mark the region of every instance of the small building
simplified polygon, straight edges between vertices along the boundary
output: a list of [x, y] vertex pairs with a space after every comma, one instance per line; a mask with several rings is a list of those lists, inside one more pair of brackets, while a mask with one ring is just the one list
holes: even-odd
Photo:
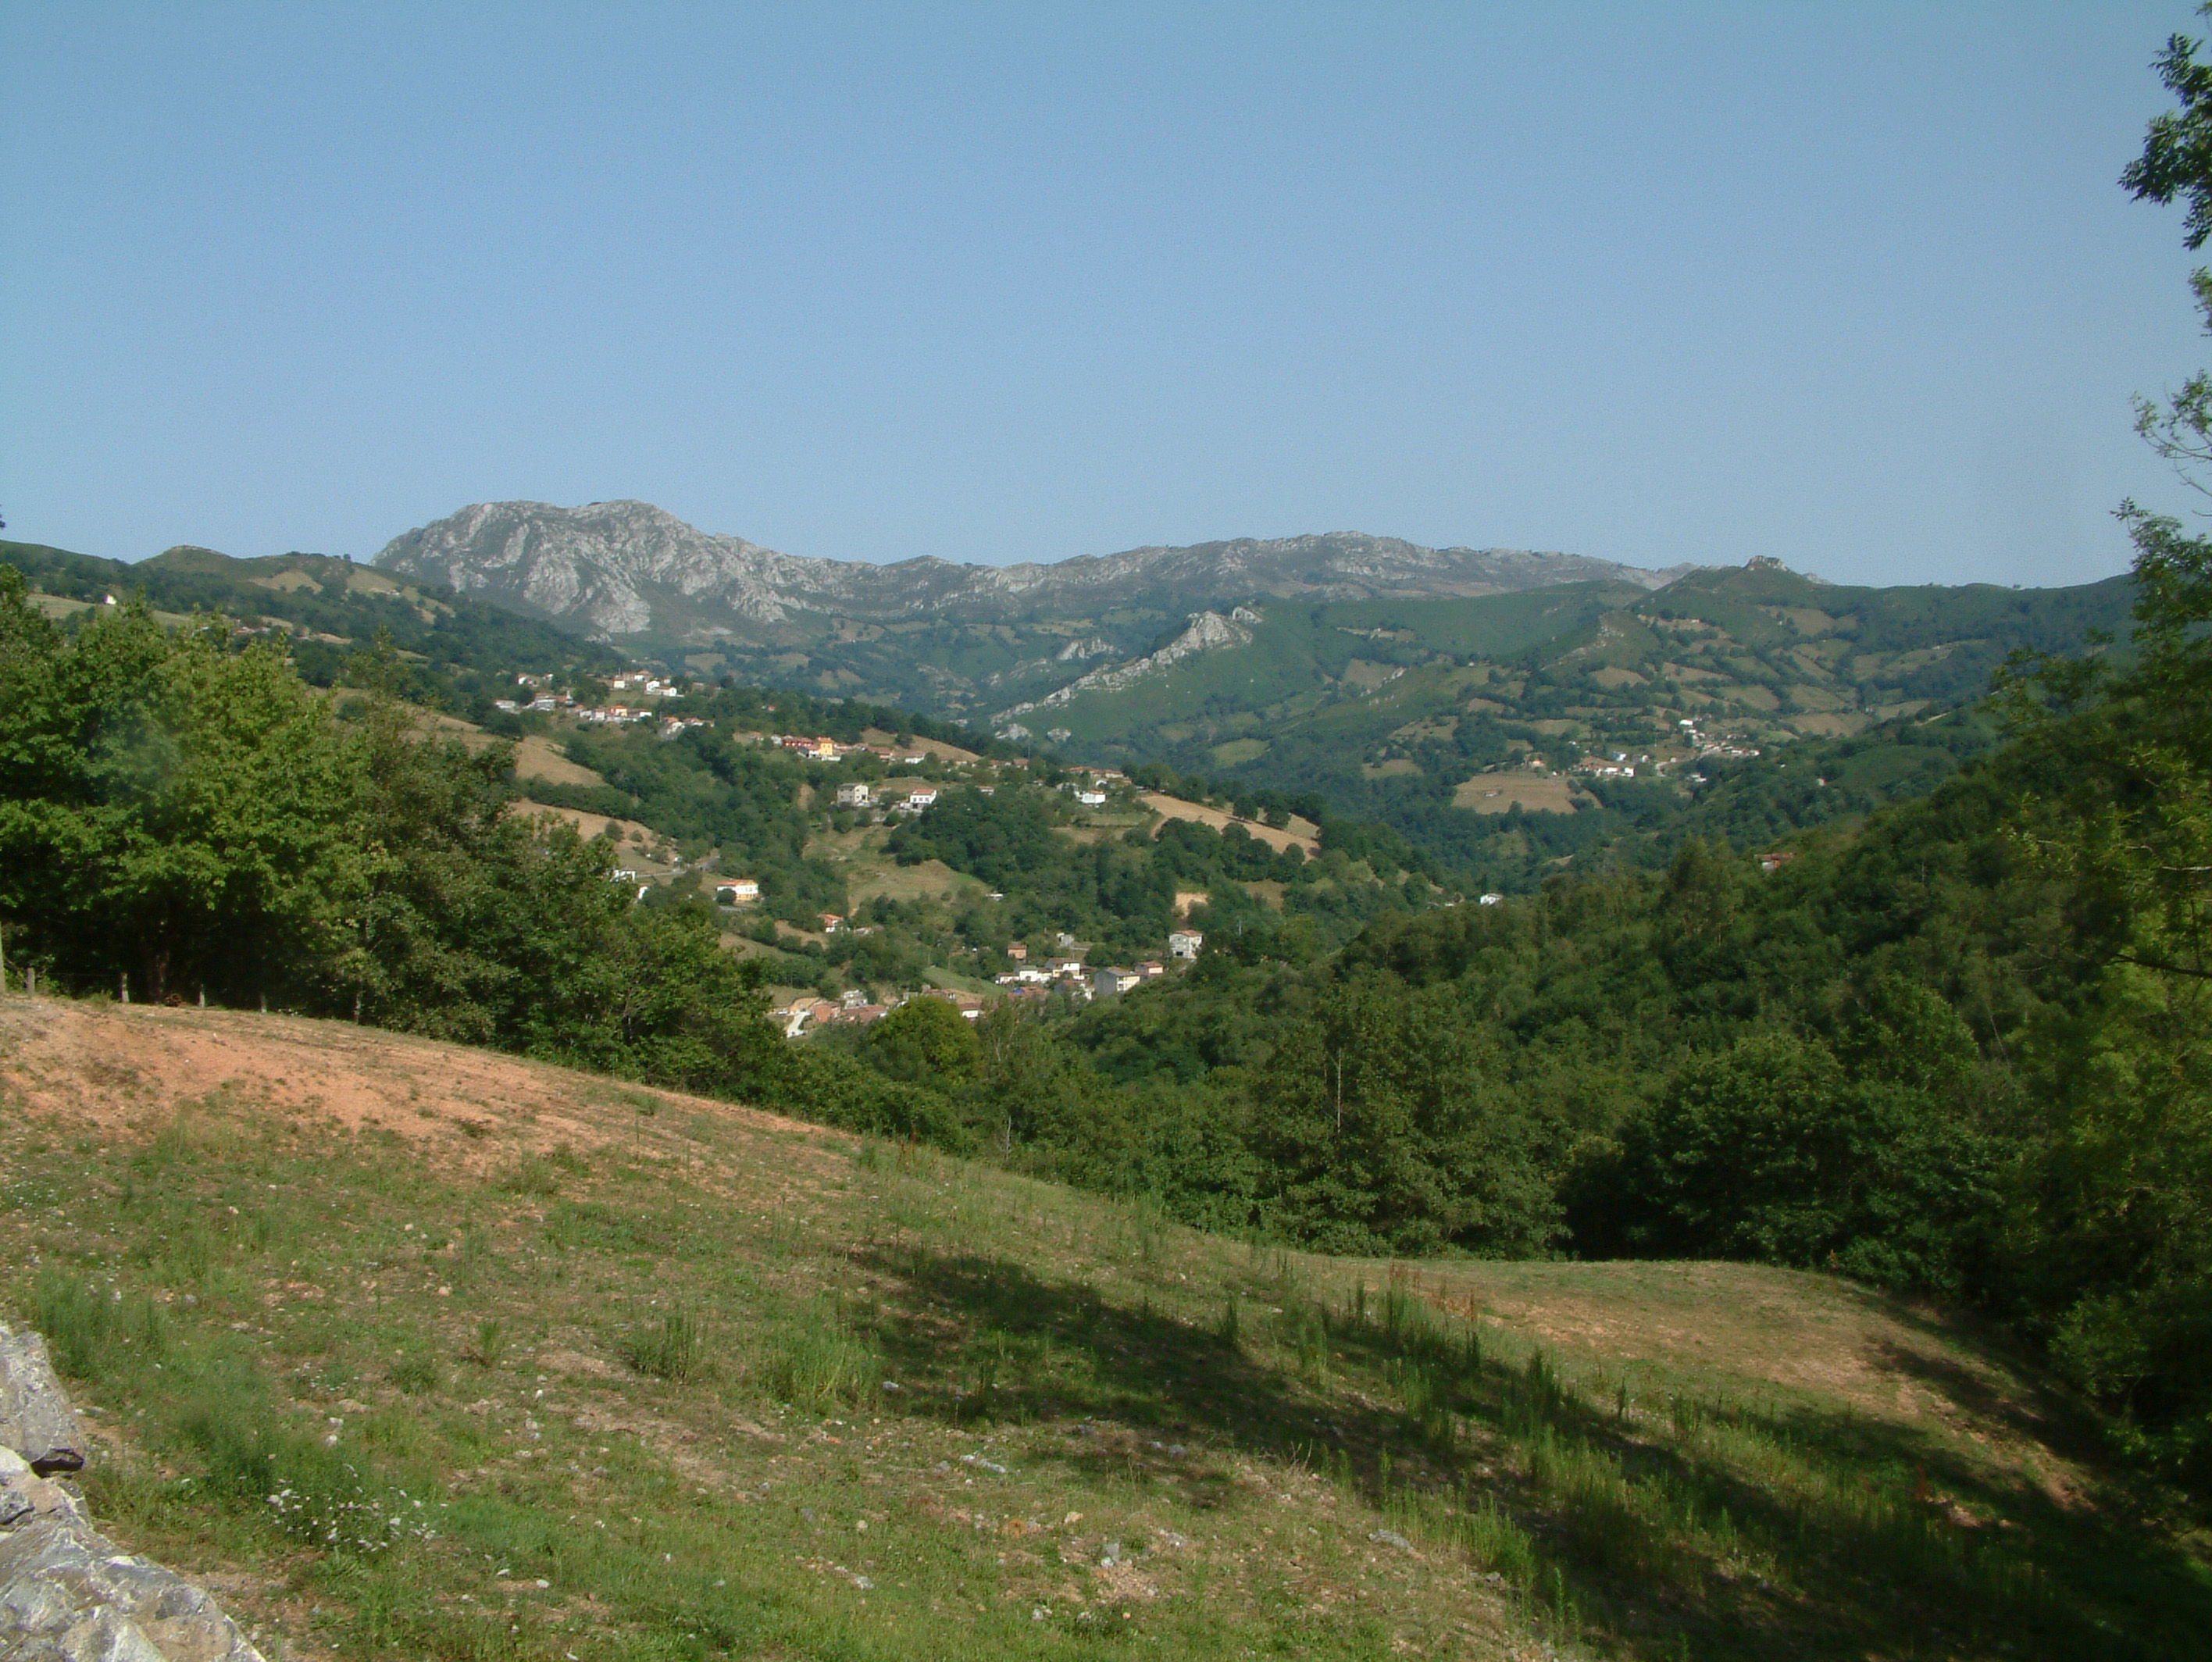
[[718, 905], [733, 907], [752, 905], [759, 900], [761, 892], [758, 880], [750, 878], [738, 878], [715, 886], [715, 901]]
[[846, 808], [866, 808], [874, 803], [874, 793], [871, 786], [865, 783], [855, 782], [839, 785], [836, 794], [836, 805]]
[[1203, 947], [1204, 935], [1200, 931], [1186, 930], [1171, 931], [1168, 937], [1168, 949], [1170, 960], [1193, 961], [1198, 958]]
[[1080, 791], [1076, 793], [1076, 798], [1080, 806], [1097, 807], [1104, 805], [1109, 799], [1105, 792], [1095, 791]]
[[1143, 980], [1148, 981], [1164, 977], [1167, 972], [1162, 961], [1153, 960], [1140, 961], [1136, 967], [1136, 973]]
[[780, 1024], [786, 1039], [797, 1039], [811, 1025], [817, 1026], [835, 1012], [836, 1007], [824, 999], [798, 1000], [787, 1006], [771, 1011], [771, 1017]]
[[1484, 894], [1479, 896], [1479, 905], [1485, 907], [1494, 907], [1503, 904], [1504, 897], [1501, 893], [1492, 892]]
[[1762, 853], [1757, 858], [1761, 873], [1770, 875], [1797, 859], [1796, 851], [1781, 850]]
[[840, 914], [824, 913], [820, 915], [822, 931], [825, 934], [834, 934], [845, 929], [847, 920]]
[[1010, 961], [1018, 964], [1026, 962], [1028, 956], [1028, 949], [1025, 943], [1021, 942], [1012, 942], [1006, 948], [1005, 955]]
[[902, 806], [908, 812], [918, 812], [925, 810], [937, 803], [939, 793], [936, 789], [918, 789], [910, 792], [904, 798]]
[[1097, 971], [1092, 979], [1093, 997], [1108, 997], [1118, 995], [1138, 985], [1141, 979], [1134, 971], [1123, 967], [1103, 967]]
[[951, 989], [927, 988], [916, 996], [934, 998], [951, 1004], [964, 1018], [971, 1021], [979, 1020], [983, 1011], [983, 1000], [977, 995]]

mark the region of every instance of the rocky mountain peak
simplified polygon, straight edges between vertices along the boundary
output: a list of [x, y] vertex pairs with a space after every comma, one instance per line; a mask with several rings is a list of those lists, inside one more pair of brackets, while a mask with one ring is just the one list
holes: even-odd
[[567, 508], [536, 502], [480, 503], [394, 538], [376, 557], [377, 565], [551, 619], [602, 639], [649, 639], [666, 646], [765, 645], [805, 636], [834, 618], [891, 624], [921, 616], [988, 623], [1053, 615], [1077, 616], [1131, 605], [1172, 615], [1217, 611], [1258, 598], [1457, 597], [1600, 578], [1657, 588], [1674, 576], [1577, 555], [1512, 549], [1438, 549], [1356, 532], [1139, 548], [1118, 554], [996, 567], [921, 557], [885, 566], [787, 555], [736, 537], [705, 533], [649, 502], [618, 500]]

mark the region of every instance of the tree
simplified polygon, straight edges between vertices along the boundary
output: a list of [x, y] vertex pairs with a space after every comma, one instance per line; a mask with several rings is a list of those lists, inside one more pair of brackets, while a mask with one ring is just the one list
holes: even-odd
[[872, 1061], [890, 1078], [947, 1088], [964, 1084], [975, 1077], [981, 1052], [975, 1026], [949, 1000], [924, 995], [911, 999], [876, 1024], [868, 1045]]
[[225, 620], [209, 617], [171, 637], [139, 601], [96, 614], [73, 635], [65, 635], [31, 608], [21, 575], [0, 570], [0, 912], [27, 931], [30, 949], [67, 984], [112, 986], [121, 974], [154, 1000], [200, 991], [234, 999], [252, 995], [329, 949], [354, 857], [348, 817], [350, 771], [325, 705], [298, 679], [280, 647], [258, 643], [234, 651]]

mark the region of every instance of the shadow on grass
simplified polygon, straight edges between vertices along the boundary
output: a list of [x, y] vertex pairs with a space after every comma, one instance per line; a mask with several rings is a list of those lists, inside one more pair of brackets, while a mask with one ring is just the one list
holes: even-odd
[[[1337, 1471], [1377, 1506], [1465, 1508], [1493, 1499], [1534, 1539], [1534, 1584], [1595, 1627], [1646, 1654], [1751, 1658], [1990, 1653], [2057, 1659], [2192, 1656], [2212, 1623], [2212, 1586], [2185, 1553], [2118, 1518], [2062, 1507], [2026, 1482], [2005, 1487], [1930, 1434], [1855, 1415], [1708, 1401], [1678, 1410], [1672, 1439], [1580, 1395], [1534, 1356], [1525, 1367], [1477, 1359], [1455, 1331], [1322, 1310], [1335, 1365], [1307, 1375], [1259, 1360], [1231, 1332], [1107, 1301], [1089, 1286], [1046, 1281], [1007, 1259], [875, 1248], [862, 1261], [908, 1289], [906, 1308], [878, 1313], [871, 1336], [902, 1386], [903, 1408], [958, 1422], [1106, 1420], [1139, 1431], [1074, 1438], [1061, 1458], [1095, 1474], [1175, 1481], [1192, 1504], [1219, 1503], [1229, 1474], [1173, 1447], [1177, 1435], [1275, 1460], [1307, 1460]], [[1753, 1480], [1734, 1467], [1746, 1448], [1792, 1473], [1788, 1485]], [[1987, 1387], [1963, 1369], [1964, 1380], [1930, 1372], [1930, 1388]], [[1386, 1394], [1427, 1404], [1415, 1413], [1377, 1399]]]

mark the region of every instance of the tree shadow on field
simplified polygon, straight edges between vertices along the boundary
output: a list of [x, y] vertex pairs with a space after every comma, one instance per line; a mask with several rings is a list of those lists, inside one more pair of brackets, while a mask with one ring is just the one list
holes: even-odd
[[[2184, 1552], [2121, 1518], [2063, 1506], [2024, 1480], [2010, 1486], [1924, 1428], [1852, 1414], [1729, 1404], [1728, 1425], [1773, 1441], [1831, 1479], [1827, 1494], [1804, 1504], [1756, 1483], [1690, 1440], [1623, 1426], [1602, 1404], [1554, 1383], [1533, 1394], [1525, 1371], [1486, 1361], [1455, 1382], [1455, 1413], [1509, 1435], [1524, 1452], [1501, 1459], [1496, 1440], [1443, 1437], [1339, 1378], [1327, 1383], [1257, 1360], [1233, 1333], [1106, 1300], [1088, 1285], [1048, 1282], [1004, 1258], [876, 1246], [860, 1262], [905, 1288], [903, 1307], [878, 1310], [872, 1330], [906, 1410], [960, 1423], [1077, 1422], [1060, 1461], [1097, 1479], [1168, 1480], [1189, 1505], [1220, 1505], [1232, 1491], [1221, 1450], [1279, 1461], [1348, 1459], [1352, 1480], [1371, 1502], [1410, 1488], [1464, 1506], [1470, 1495], [1492, 1497], [1530, 1532], [1538, 1586], [1566, 1590], [1583, 1618], [1625, 1642], [1628, 1654], [1673, 1655], [1678, 1636], [1700, 1658], [1859, 1658], [1875, 1653], [2150, 1659], [2187, 1655], [2212, 1624], [2212, 1585]], [[1601, 1453], [1652, 1508], [1595, 1520], [1522, 1477], [1531, 1438]], [[1686, 1503], [1692, 1516], [1726, 1519], [1742, 1544], [1735, 1560], [1773, 1565], [1772, 1574], [1717, 1568], [1708, 1538], [1686, 1556], [1661, 1519]], [[1332, 1349], [1362, 1371], [1384, 1372], [1413, 1358], [1400, 1339], [1348, 1321], [1331, 1332]], [[1981, 1527], [1954, 1523], [1954, 1500], [1983, 1515]], [[1988, 1387], [1968, 1373], [1936, 1388]], [[1992, 1576], [1992, 1554], [2011, 1568]]]
[[1227, 1438], [1250, 1453], [1286, 1460], [1312, 1456], [1317, 1446], [1369, 1453], [1405, 1440], [1400, 1416], [1374, 1405], [1322, 1400], [1294, 1380], [1255, 1362], [1231, 1339], [1169, 1315], [1109, 1303], [1088, 1286], [1049, 1284], [1006, 1259], [902, 1252], [878, 1253], [863, 1263], [905, 1283], [916, 1307], [881, 1319], [873, 1335], [900, 1382], [904, 1408], [952, 1420], [1036, 1421], [1093, 1417], [1158, 1432], [1206, 1433]]

